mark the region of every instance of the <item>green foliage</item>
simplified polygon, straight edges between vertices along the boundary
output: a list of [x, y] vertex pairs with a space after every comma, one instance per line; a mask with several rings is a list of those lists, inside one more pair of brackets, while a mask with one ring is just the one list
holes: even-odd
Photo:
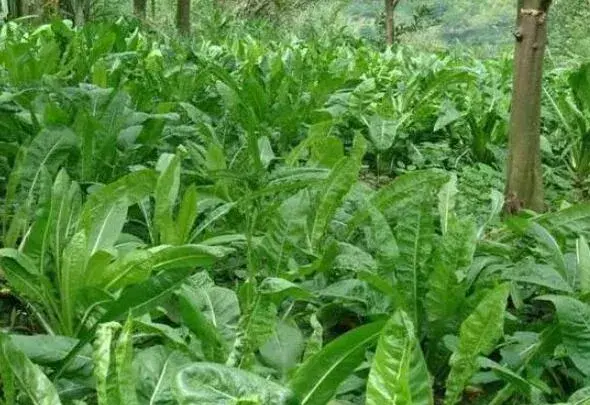
[[[345, 11], [336, 5], [316, 5], [328, 14], [301, 25], [306, 37], [279, 36], [280, 30], [261, 20], [235, 21], [206, 1], [193, 39], [178, 40], [124, 19], [74, 28], [59, 19], [35, 29], [14, 21], [0, 28], [0, 329], [0, 373], [4, 403], [169, 404], [183, 403], [286, 404], [438, 403], [446, 389], [446, 403], [457, 403], [466, 393], [480, 392], [480, 403], [537, 403], [582, 400], [588, 372], [584, 317], [590, 285], [589, 205], [573, 204], [584, 195], [587, 66], [549, 70], [545, 100], [543, 151], [552, 211], [540, 216], [525, 212], [508, 220], [501, 219], [505, 136], [510, 102], [511, 65], [508, 57], [482, 60], [462, 51], [429, 53], [402, 46], [383, 53], [343, 31], [323, 29]], [[275, 2], [258, 15], [272, 15], [296, 4]], [[296, 20], [286, 14], [277, 25]]]

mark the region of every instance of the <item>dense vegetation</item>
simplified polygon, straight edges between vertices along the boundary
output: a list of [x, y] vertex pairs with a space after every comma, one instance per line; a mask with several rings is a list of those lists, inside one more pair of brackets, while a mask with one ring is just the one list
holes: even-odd
[[68, 20], [54, 19], [45, 24], [10, 20], [0, 30], [0, 404], [241, 404], [590, 404], [590, 267], [588, 183], [590, 172], [590, 62], [579, 56], [548, 61], [543, 90], [542, 149], [547, 211], [502, 215], [512, 72], [511, 54], [481, 60], [468, 50], [450, 49], [433, 52], [401, 44], [384, 51], [334, 22], [343, 10], [327, 6], [310, 20], [290, 9], [289, 33], [257, 16], [237, 17], [204, 1], [190, 38], [178, 38], [158, 23], [125, 18], [91, 21], [75, 29]]

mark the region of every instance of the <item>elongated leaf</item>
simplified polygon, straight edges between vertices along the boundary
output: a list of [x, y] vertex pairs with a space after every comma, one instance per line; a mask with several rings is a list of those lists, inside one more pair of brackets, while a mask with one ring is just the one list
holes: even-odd
[[[72, 348], [78, 343], [77, 339], [64, 336], [40, 335], [10, 335], [10, 339], [15, 347], [26, 355], [30, 360], [39, 365], [46, 366], [52, 366], [65, 358]], [[92, 368], [92, 349], [90, 345], [86, 345], [78, 354], [72, 362], [70, 368], [66, 371], [80, 375], [89, 376]]]
[[87, 259], [87, 239], [83, 230], [72, 237], [70, 241], [64, 250], [62, 261], [63, 265], [59, 274], [59, 283], [62, 311], [62, 321], [64, 324], [66, 334], [70, 335], [74, 335], [75, 319], [75, 312], [76, 306], [81, 289], [84, 284], [85, 271]]
[[439, 202], [438, 205], [438, 209], [440, 217], [442, 231], [443, 235], [447, 232], [448, 228], [448, 224], [450, 219], [454, 213], [454, 210], [456, 202], [456, 196], [458, 192], [457, 183], [457, 177], [453, 173], [449, 182], [444, 185], [441, 189], [438, 195]]
[[318, 320], [316, 315], [312, 314], [310, 317], [310, 323], [313, 330], [312, 334], [307, 340], [303, 358], [304, 362], [322, 350], [323, 344], [323, 338], [324, 332], [323, 328], [321, 324]]
[[473, 312], [462, 324], [460, 329], [459, 344], [456, 352], [452, 356], [450, 362], [451, 369], [447, 379], [444, 405], [452, 405], [457, 403], [460, 399], [465, 386], [478, 368], [478, 356], [482, 355], [487, 356], [494, 348], [496, 343], [503, 334], [503, 326], [506, 303], [510, 288], [508, 284], [502, 284], [492, 291], [480, 302]]
[[123, 290], [119, 298], [107, 307], [107, 311], [101, 319], [102, 322], [107, 322], [124, 318], [131, 312], [134, 316], [139, 316], [149, 311], [160, 303], [164, 299], [175, 291], [180, 285], [194, 270], [185, 268], [163, 272], [150, 278], [144, 282], [129, 287]]
[[13, 376], [19, 387], [26, 395], [31, 402], [36, 405], [62, 405], [55, 388], [47, 377], [43, 373], [39, 367], [34, 364], [27, 358], [25, 354], [18, 350], [11, 341], [10, 337], [6, 334], [0, 332], [0, 359], [2, 362], [3, 376], [8, 373]]
[[398, 223], [395, 230], [400, 254], [395, 273], [397, 282], [396, 287], [399, 299], [399, 306], [409, 314], [414, 324], [419, 326], [421, 321], [422, 303], [423, 296], [426, 292], [427, 273], [425, 268], [425, 264], [432, 250], [432, 242], [434, 235], [434, 226], [430, 199], [422, 199], [411, 205], [407, 205], [403, 216]]
[[367, 383], [367, 394], [366, 405], [390, 404], [395, 405], [431, 405], [435, 403], [431, 386], [431, 381], [423, 355], [411, 321], [405, 312], [398, 310], [385, 326], [381, 334]]
[[198, 198], [196, 186], [193, 184], [185, 191], [179, 209], [178, 216], [176, 222], [177, 239], [176, 240], [177, 244], [189, 243], [190, 233], [194, 225], [198, 215], [198, 208], [197, 203]]
[[458, 272], [465, 269], [471, 264], [476, 246], [476, 231], [475, 224], [468, 218], [462, 221], [451, 218], [446, 233], [436, 247], [433, 257], [433, 268], [428, 280], [428, 291], [426, 295], [425, 306], [430, 327], [431, 338], [435, 340], [442, 338], [445, 334], [455, 332], [459, 325], [461, 312], [461, 308], [464, 303], [467, 287], [464, 283], [461, 283], [458, 277]]
[[[237, 369], [211, 363], [196, 363], [182, 369], [177, 375], [175, 383], [175, 396], [181, 405], [197, 404], [208, 405], [233, 405], [241, 403], [256, 403], [262, 405], [286, 405], [292, 403], [292, 395], [289, 390], [277, 384], [253, 374]], [[250, 402], [240, 402], [241, 400]]]
[[313, 248], [316, 249], [324, 234], [337, 209], [342, 203], [343, 199], [357, 179], [360, 166], [352, 158], [344, 157], [333, 168], [324, 188], [324, 192], [317, 208], [311, 231], [311, 243]]
[[563, 344], [566, 350], [568, 355], [577, 368], [581, 370], [586, 375], [590, 375], [590, 306], [572, 297], [564, 296], [548, 295], [537, 298], [539, 299], [549, 301], [553, 303], [556, 309]]
[[162, 163], [161, 175], [159, 176], [155, 190], [155, 203], [154, 222], [159, 232], [161, 243], [173, 243], [176, 233], [175, 225], [173, 221], [173, 209], [176, 203], [178, 196], [180, 185], [180, 158], [177, 156], [172, 156], [163, 163], [163, 158], [170, 155], [162, 155], [158, 164]]
[[552, 290], [569, 293], [573, 293], [573, 291], [569, 284], [563, 278], [560, 273], [555, 270], [553, 266], [535, 263], [530, 257], [529, 260], [525, 260], [515, 265], [515, 268], [510, 268], [503, 272], [503, 278], [523, 283], [532, 284], [548, 288]]
[[118, 392], [120, 403], [127, 405], [138, 405], [138, 400], [136, 392], [136, 382], [135, 371], [133, 368], [133, 344], [132, 340], [133, 324], [133, 319], [129, 317], [120, 334], [115, 349], [115, 358], [117, 385]]
[[366, 350], [376, 342], [384, 326], [384, 322], [379, 321], [355, 329], [341, 336], [326, 346], [319, 352], [307, 360], [297, 371], [291, 380], [289, 385], [300, 400], [301, 405], [324, 405], [332, 398], [338, 387], [360, 364], [364, 359]]
[[112, 322], [100, 324], [96, 332], [96, 338], [93, 345], [94, 349], [93, 353], [94, 369], [94, 375], [96, 379], [97, 399], [99, 405], [106, 405], [119, 402], [115, 372], [115, 362], [112, 358], [112, 348], [116, 333], [121, 327], [118, 323]]
[[208, 267], [218, 259], [226, 255], [231, 249], [213, 246], [199, 245], [165, 246], [165, 245], [150, 249], [152, 256], [153, 267], [152, 271], [156, 273], [162, 271], [180, 268], [185, 268]]
[[577, 273], [578, 287], [582, 294], [590, 294], [590, 248], [585, 238], [582, 235], [576, 242]]

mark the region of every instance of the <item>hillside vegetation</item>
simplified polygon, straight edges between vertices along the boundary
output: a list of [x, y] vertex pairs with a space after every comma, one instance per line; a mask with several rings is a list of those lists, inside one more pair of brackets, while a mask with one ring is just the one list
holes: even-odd
[[[514, 66], [511, 48], [503, 48], [493, 32], [511, 36], [512, 2], [442, 2], [413, 21], [410, 0], [397, 11], [400, 23], [409, 26], [392, 47], [385, 47], [379, 3], [213, 1], [193, 0], [189, 31], [176, 32], [173, 1], [147, 2], [146, 16], [133, 17], [130, 2], [88, 3], [84, 24], [73, 25], [68, 10], [12, 19], [0, 25], [0, 405], [88, 405], [481, 405], [581, 405], [590, 403], [590, 202], [590, 58], [565, 46], [547, 57], [542, 85], [540, 137], [544, 195], [537, 213], [506, 192]], [[583, 33], [582, 23], [570, 19], [551, 33], [558, 42], [561, 29]], [[576, 13], [557, 1], [555, 20]]]

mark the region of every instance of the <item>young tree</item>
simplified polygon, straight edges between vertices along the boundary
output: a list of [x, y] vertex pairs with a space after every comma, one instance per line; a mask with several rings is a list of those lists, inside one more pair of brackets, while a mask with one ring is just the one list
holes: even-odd
[[385, 0], [385, 17], [386, 33], [386, 37], [387, 45], [390, 46], [394, 44], [395, 38], [395, 34], [394, 13], [396, 8], [400, 1], [401, 0]]
[[506, 197], [506, 212], [512, 213], [524, 208], [540, 211], [544, 211], [544, 196], [542, 176], [540, 145], [540, 124], [543, 63], [547, 37], [547, 16], [552, 0], [518, 0], [516, 42], [515, 47], [513, 89], [509, 134], [509, 151], [507, 172]]
[[133, 0], [133, 7], [135, 16], [141, 19], [145, 19], [147, 14], [146, 15], [147, 5], [147, 0]]
[[191, 27], [190, 15], [190, 11], [191, 5], [190, 0], [177, 0], [177, 26], [178, 30], [181, 35], [186, 36], [190, 35]]

